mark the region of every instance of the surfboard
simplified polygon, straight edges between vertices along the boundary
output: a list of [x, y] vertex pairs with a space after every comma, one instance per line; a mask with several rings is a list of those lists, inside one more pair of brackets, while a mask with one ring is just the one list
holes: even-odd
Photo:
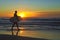
[[17, 22], [21, 20], [21, 18], [19, 17], [15, 18], [17, 17], [11, 17], [10, 20], [10, 22]]

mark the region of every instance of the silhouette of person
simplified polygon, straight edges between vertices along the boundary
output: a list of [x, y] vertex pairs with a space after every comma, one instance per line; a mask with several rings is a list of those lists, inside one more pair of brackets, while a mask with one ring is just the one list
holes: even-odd
[[[13, 28], [15, 24], [17, 26], [17, 30], [19, 31], [18, 23], [20, 20], [19, 21], [20, 17], [17, 16], [17, 11], [15, 11], [14, 16], [15, 17], [10, 18], [10, 20], [12, 23], [12, 29], [11, 27], [12, 31], [12, 36], [13, 34]], [[17, 33], [16, 35], [18, 35], [18, 32]]]
[[14, 15], [14, 19], [12, 27], [12, 30], [15, 24], [17, 27], [17, 29], [19, 29], [18, 26], [18, 22], [19, 20], [17, 15], [17, 11], [15, 11]]

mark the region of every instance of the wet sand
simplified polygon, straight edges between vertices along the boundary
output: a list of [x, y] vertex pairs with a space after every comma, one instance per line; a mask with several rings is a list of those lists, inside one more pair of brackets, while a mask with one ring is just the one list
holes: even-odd
[[49, 40], [47, 39], [42, 38], [38, 38], [26, 37], [20, 36], [12, 35], [14, 36], [5, 34], [0, 34], [0, 40]]

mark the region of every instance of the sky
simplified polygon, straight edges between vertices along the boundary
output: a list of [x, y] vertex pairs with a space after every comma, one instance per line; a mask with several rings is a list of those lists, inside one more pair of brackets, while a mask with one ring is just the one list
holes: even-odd
[[[17, 10], [19, 12], [25, 12], [26, 14], [26, 17], [34, 17], [46, 18], [50, 18], [54, 17], [52, 18], [59, 17], [60, 17], [60, 0], [0, 0], [0, 17], [9, 17], [13, 16], [14, 11]], [[26, 13], [27, 11], [29, 13]], [[34, 16], [32, 16], [32, 15], [33, 15]]]

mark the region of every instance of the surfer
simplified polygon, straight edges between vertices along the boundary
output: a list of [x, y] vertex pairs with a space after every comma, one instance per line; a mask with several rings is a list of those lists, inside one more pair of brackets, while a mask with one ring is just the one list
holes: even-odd
[[[12, 23], [12, 29], [11, 27], [12, 31], [13, 31], [13, 28], [15, 24], [17, 26], [17, 30], [19, 30], [18, 23], [20, 20], [20, 15], [18, 18], [17, 13], [17, 11], [15, 11], [14, 16], [10, 18], [10, 20]], [[12, 33], [13, 36], [13, 32]]]

